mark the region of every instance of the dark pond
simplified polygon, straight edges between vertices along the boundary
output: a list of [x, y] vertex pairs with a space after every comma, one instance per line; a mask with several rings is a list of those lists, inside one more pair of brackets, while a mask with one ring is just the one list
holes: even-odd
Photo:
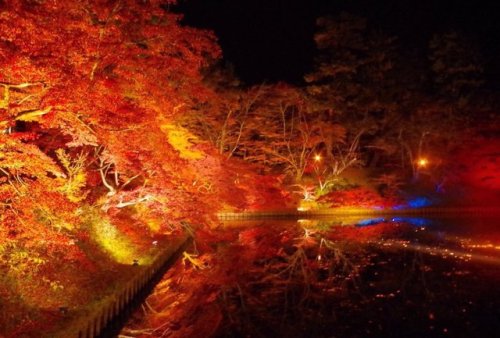
[[[226, 230], [238, 232], [238, 243], [224, 242], [217, 244], [216, 250], [231, 261], [234, 269], [239, 269], [236, 281], [225, 286], [222, 291], [221, 302], [224, 312], [224, 319], [217, 333], [217, 337], [500, 337], [500, 226], [496, 217], [421, 218], [392, 216], [383, 218], [352, 217], [341, 219], [226, 221]], [[238, 263], [232, 262], [237, 253]]]

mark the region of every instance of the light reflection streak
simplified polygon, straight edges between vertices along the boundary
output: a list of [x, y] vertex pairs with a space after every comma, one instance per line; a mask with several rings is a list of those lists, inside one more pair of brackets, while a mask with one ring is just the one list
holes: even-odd
[[[500, 243], [478, 242], [480, 241], [473, 242], [471, 238], [466, 238], [447, 235], [443, 232], [431, 231], [422, 222], [414, 222], [420, 227], [413, 229], [417, 232], [429, 230], [429, 235], [439, 240], [442, 246], [434, 245], [427, 245], [399, 239], [388, 239], [377, 241], [370, 241], [370, 243], [387, 248], [401, 249], [424, 253], [445, 258], [451, 258], [459, 260], [479, 262], [500, 265], [500, 256], [498, 256], [500, 249]], [[305, 233], [303, 237], [307, 239], [317, 232], [312, 229], [319, 226], [319, 220], [305, 219], [299, 219], [298, 222]], [[368, 219], [361, 217], [357, 217], [346, 220], [340, 217], [337, 221], [341, 223], [335, 225], [344, 225], [359, 226], [360, 223], [371, 223], [375, 220], [384, 220], [383, 218], [375, 219], [377, 218]], [[393, 218], [388, 220], [395, 222], [403, 222], [407, 221], [408, 217], [403, 218]], [[443, 241], [455, 247], [456, 248], [444, 247]], [[344, 222], [340, 221], [341, 218]]]
[[[472, 261], [496, 265], [500, 265], [500, 257], [492, 256], [455, 249], [412, 243], [408, 241], [394, 240], [385, 240], [376, 242], [374, 243], [386, 248], [390, 247], [391, 248], [407, 250], [437, 256], [444, 258], [449, 258], [460, 259], [466, 261]], [[481, 248], [485, 247], [500, 250], [500, 246], [496, 246], [487, 244], [489, 245], [468, 245], [469, 248]]]
[[471, 244], [467, 245], [469, 248], [478, 249], [489, 249], [500, 250], [500, 245], [488, 244]]

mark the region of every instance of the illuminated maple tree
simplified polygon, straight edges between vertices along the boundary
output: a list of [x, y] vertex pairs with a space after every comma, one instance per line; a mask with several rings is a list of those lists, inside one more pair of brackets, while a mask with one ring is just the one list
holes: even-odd
[[[0, 21], [2, 32], [0, 62], [3, 69], [0, 80], [1, 95], [0, 108], [1, 124], [7, 139], [12, 139], [18, 129], [33, 134], [29, 142], [26, 135], [20, 142], [43, 152], [43, 156], [35, 156], [60, 170], [62, 165], [67, 171], [78, 170], [70, 163], [72, 155], [80, 173], [68, 172], [71, 183], [66, 182], [61, 189], [75, 199], [83, 199], [83, 195], [71, 190], [70, 184], [85, 187], [84, 167], [98, 170], [110, 197], [124, 190], [147, 186], [147, 182], [170, 180], [169, 167], [176, 161], [160, 127], [179, 113], [179, 108], [202, 96], [199, 69], [219, 55], [213, 36], [207, 33], [179, 25], [180, 16], [167, 11], [160, 0], [141, 3], [134, 1], [89, 2], [85, 1], [34, 2], [30, 1], [12, 1], [3, 5]], [[82, 148], [71, 155], [58, 148]], [[137, 193], [136, 201], [147, 200], [146, 194]], [[118, 197], [116, 205], [133, 203]], [[33, 168], [32, 176], [40, 175], [41, 169]], [[24, 163], [28, 158], [19, 154], [19, 162]], [[89, 160], [78, 157], [83, 151]]]
[[[172, 131], [164, 127], [172, 124], [185, 108], [204, 100], [205, 92], [200, 70], [221, 55], [212, 33], [180, 25], [181, 16], [168, 11], [174, 1], [42, 1], [14, 0], [0, 3], [0, 186], [0, 268], [5, 279], [16, 285], [18, 280], [28, 276], [38, 282], [11, 290], [13, 298], [19, 291], [29, 303], [38, 297], [33, 290], [76, 288], [74, 278], [59, 279], [65, 272], [57, 268], [71, 269], [75, 266], [86, 268], [90, 275], [88, 248], [96, 245], [116, 261], [128, 263], [136, 250], [116, 242], [122, 238], [131, 243], [148, 243], [149, 232], [169, 232], [188, 214], [191, 219], [201, 219], [206, 211], [190, 187], [193, 180], [204, 173], [195, 173], [172, 140]], [[46, 304], [61, 304], [51, 298]], [[63, 262], [80, 262], [75, 265]]]

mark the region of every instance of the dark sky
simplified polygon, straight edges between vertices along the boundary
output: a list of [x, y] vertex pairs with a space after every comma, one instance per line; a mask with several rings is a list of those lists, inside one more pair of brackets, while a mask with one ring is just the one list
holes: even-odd
[[367, 18], [372, 26], [398, 36], [401, 44], [410, 48], [415, 48], [425, 51], [429, 39], [433, 33], [455, 28], [475, 39], [482, 49], [486, 65], [486, 73], [490, 83], [499, 83], [500, 73], [500, 1], [471, 0], [469, 1], [435, 0], [346, 0], [342, 1], [310, 0], [179, 0], [178, 10], [185, 14], [185, 23], [192, 26], [214, 30], [222, 47], [225, 60], [233, 64], [239, 77], [248, 83], [283, 80], [296, 83], [300, 82], [304, 73], [311, 69], [315, 51], [313, 39], [316, 18], [328, 14], [335, 15], [345, 11]]

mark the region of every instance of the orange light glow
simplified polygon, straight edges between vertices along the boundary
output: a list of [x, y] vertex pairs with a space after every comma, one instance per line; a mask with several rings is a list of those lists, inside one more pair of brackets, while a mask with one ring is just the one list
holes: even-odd
[[322, 158], [321, 155], [317, 154], [314, 156], [314, 160], [317, 162], [321, 161]]
[[428, 160], [424, 158], [422, 158], [417, 161], [417, 163], [418, 167], [423, 168], [427, 166], [428, 164]]

